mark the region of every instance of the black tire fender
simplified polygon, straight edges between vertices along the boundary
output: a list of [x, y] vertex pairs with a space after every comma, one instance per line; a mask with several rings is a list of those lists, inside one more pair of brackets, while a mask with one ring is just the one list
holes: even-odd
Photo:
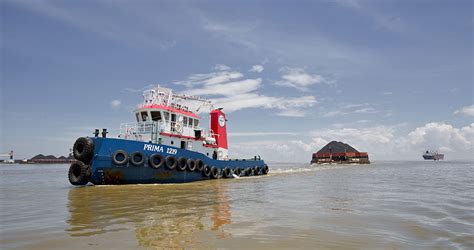
[[252, 168], [246, 168], [244, 172], [245, 177], [246, 176], [250, 176], [252, 173]]
[[232, 171], [231, 169], [226, 167], [226, 168], [223, 169], [223, 174], [224, 178], [232, 178]]
[[219, 169], [218, 169], [215, 167], [211, 167], [211, 172], [210, 177], [213, 179], [218, 179], [219, 177]]
[[89, 166], [80, 161], [76, 161], [71, 164], [71, 165], [68, 172], [68, 178], [71, 184], [74, 185], [85, 185], [90, 181], [91, 177], [91, 171]]
[[239, 168], [235, 168], [234, 171], [233, 171], [236, 176], [240, 177], [241, 175], [241, 169]]
[[254, 169], [254, 175], [256, 176], [260, 174], [260, 167], [259, 166], [255, 166]]
[[114, 152], [112, 156], [112, 160], [113, 164], [121, 166], [126, 164], [128, 162], [129, 158], [128, 154], [123, 150], [118, 150]]
[[266, 175], [269, 173], [269, 169], [268, 165], [265, 164], [262, 171], [263, 174]]
[[150, 167], [157, 169], [161, 167], [164, 163], [165, 162], [164, 157], [156, 153], [154, 154], [152, 154], [149, 158], [149, 163]]
[[94, 142], [91, 138], [87, 137], [79, 137], [75, 142], [73, 146], [73, 154], [75, 158], [76, 159], [85, 163], [85, 164], [89, 164], [93, 157], [94, 149]]
[[145, 161], [145, 156], [142, 152], [136, 151], [130, 155], [130, 161], [133, 165], [137, 166], [141, 166]]
[[177, 170], [181, 171], [185, 171], [187, 166], [187, 159], [184, 157], [180, 157], [179, 159], [178, 157], [177, 164]]
[[196, 170], [196, 161], [192, 159], [188, 159], [187, 162], [187, 167], [190, 172], [191, 170], [191, 172]]
[[204, 169], [204, 164], [203, 160], [199, 159], [197, 159], [196, 162], [196, 171], [200, 172], [201, 171]]
[[165, 164], [167, 168], [171, 170], [175, 169], [177, 165], [177, 161], [175, 157], [170, 155], [165, 158]]
[[211, 173], [211, 167], [206, 165], [203, 167], [203, 168], [202, 172], [203, 176], [208, 177], [210, 177]]

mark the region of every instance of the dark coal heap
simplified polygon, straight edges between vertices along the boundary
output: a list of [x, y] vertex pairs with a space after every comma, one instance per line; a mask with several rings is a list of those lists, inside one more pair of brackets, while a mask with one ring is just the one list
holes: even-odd
[[336, 153], [355, 152], [359, 152], [354, 148], [346, 143], [334, 141], [332, 141], [329, 143], [316, 153]]

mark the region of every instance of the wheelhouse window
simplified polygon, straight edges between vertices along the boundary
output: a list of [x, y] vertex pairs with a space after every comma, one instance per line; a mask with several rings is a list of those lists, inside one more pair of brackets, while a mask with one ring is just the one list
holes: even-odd
[[194, 119], [194, 126], [196, 129], [199, 125], [199, 120], [198, 119]]
[[164, 118], [166, 122], [169, 122], [169, 112], [164, 112]]
[[144, 122], [148, 120], [148, 113], [146, 112], [141, 112], [141, 117], [143, 122]]
[[138, 123], [140, 120], [140, 114], [138, 113], [136, 113], [136, 119]]
[[160, 121], [162, 120], [161, 113], [160, 111], [151, 111], [151, 117], [152, 121]]
[[187, 126], [188, 122], [188, 118], [184, 116], [183, 119], [183, 126]]
[[188, 122], [189, 127], [193, 127], [193, 120], [191, 117], [188, 121], [189, 123]]

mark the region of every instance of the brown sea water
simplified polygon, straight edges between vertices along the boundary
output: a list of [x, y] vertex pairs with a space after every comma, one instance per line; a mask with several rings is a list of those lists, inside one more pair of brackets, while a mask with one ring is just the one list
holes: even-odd
[[267, 176], [167, 185], [137, 185], [72, 187], [67, 180], [68, 165], [0, 165], [0, 249], [127, 249], [180, 247], [203, 248], [337, 248], [365, 249], [372, 248], [442, 249], [451, 248], [474, 249], [474, 163], [441, 161], [392, 162], [384, 161], [368, 165], [355, 166], [351, 165], [311, 167], [303, 164], [286, 164], [270, 163], [272, 173]]

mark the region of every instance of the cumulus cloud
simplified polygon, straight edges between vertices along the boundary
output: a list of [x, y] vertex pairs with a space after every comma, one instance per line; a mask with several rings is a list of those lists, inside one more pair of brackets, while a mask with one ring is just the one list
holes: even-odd
[[265, 95], [258, 92], [262, 85], [262, 78], [250, 79], [245, 79], [241, 72], [233, 71], [224, 67], [219, 66], [218, 69], [225, 69], [221, 71], [202, 74], [194, 74], [188, 77], [188, 79], [181, 81], [176, 81], [175, 84], [187, 86], [187, 89], [183, 91], [184, 94], [206, 96], [210, 98], [217, 107], [224, 107], [227, 112], [231, 112], [248, 108], [257, 108], [276, 109], [275, 115], [297, 117], [301, 117], [306, 115], [306, 109], [313, 106], [317, 102], [315, 97], [310, 95], [297, 97], [278, 97]]
[[469, 116], [474, 116], [474, 105], [469, 105], [471, 106], [466, 106], [461, 108], [461, 109], [455, 111], [454, 114], [463, 114]]
[[253, 65], [251, 69], [248, 71], [253, 72], [261, 73], [264, 69], [265, 68], [261, 65]]
[[456, 128], [449, 124], [443, 123], [433, 122], [417, 128], [411, 132], [404, 138], [402, 138], [402, 142], [406, 143], [409, 148], [417, 148], [435, 150], [441, 150], [449, 152], [465, 152], [470, 150], [472, 154], [472, 149], [474, 142], [474, 123], [461, 128]]
[[118, 109], [121, 105], [121, 101], [119, 100], [112, 100], [110, 103], [111, 108], [116, 109]]
[[283, 72], [283, 75], [281, 76], [282, 80], [276, 83], [277, 85], [282, 86], [292, 87], [302, 91], [306, 91], [312, 85], [325, 82], [326, 80], [321, 75], [313, 74], [306, 73], [304, 69], [298, 68], [283, 68], [279, 71]]

